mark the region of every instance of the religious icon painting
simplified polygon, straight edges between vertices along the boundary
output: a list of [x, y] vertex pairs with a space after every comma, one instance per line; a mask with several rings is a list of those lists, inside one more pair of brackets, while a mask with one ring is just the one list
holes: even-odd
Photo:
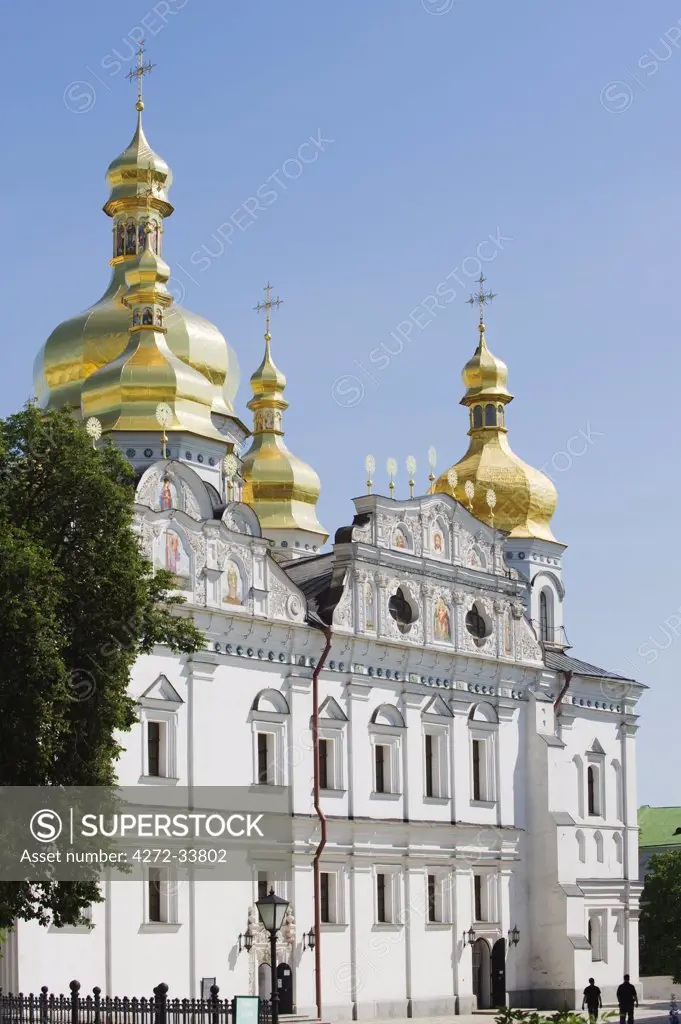
[[433, 626], [435, 640], [447, 641], [451, 641], [451, 630], [449, 610], [444, 600], [440, 597], [435, 604]]
[[137, 307], [133, 312], [132, 322], [133, 326], [137, 326], [141, 324], [141, 313]]
[[365, 629], [373, 631], [376, 628], [375, 623], [375, 607], [374, 590], [373, 585], [368, 581], [365, 586]]
[[445, 548], [443, 535], [440, 529], [436, 527], [433, 532], [432, 537], [432, 549], [434, 553], [439, 555], [444, 553]]
[[162, 324], [162, 312], [160, 308], [156, 308], [155, 313], [155, 325], [161, 328]]
[[143, 325], [153, 325], [153, 310], [149, 307], [145, 307], [143, 314], [142, 321]]
[[162, 511], [177, 508], [177, 493], [174, 485], [169, 478], [165, 477], [161, 482], [159, 497], [159, 509]]
[[179, 581], [190, 579], [190, 558], [183, 541], [179, 534], [174, 529], [167, 529], [161, 538], [163, 544], [162, 555], [164, 567], [177, 577]]
[[139, 250], [143, 250], [145, 247], [145, 239], [146, 235], [145, 228], [145, 223], [141, 222], [138, 227]]
[[126, 255], [132, 255], [136, 254], [136, 230], [134, 221], [130, 219], [127, 225], [126, 232]]
[[125, 227], [123, 223], [119, 222], [116, 229], [116, 257], [121, 256], [125, 254]]
[[407, 549], [409, 545], [405, 531], [401, 527], [397, 527], [394, 532], [393, 537], [393, 547], [400, 549]]
[[241, 574], [234, 562], [228, 561], [226, 565], [224, 576], [224, 584], [226, 592], [222, 602], [239, 606], [243, 604], [243, 586]]

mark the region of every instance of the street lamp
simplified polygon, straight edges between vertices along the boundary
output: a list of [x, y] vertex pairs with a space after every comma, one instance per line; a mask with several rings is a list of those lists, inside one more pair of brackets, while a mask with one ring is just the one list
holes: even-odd
[[250, 929], [250, 925], [249, 925], [245, 934], [239, 934], [238, 939], [238, 952], [240, 953], [244, 948], [248, 953], [251, 949], [253, 944], [253, 936]]
[[315, 932], [313, 927], [308, 933], [303, 933], [303, 937], [302, 941], [303, 951], [307, 948], [314, 951], [315, 945]]
[[509, 945], [517, 946], [519, 942], [520, 935], [519, 930], [515, 925], [513, 929], [508, 932], [508, 941]]
[[463, 931], [463, 943], [464, 949], [467, 944], [472, 946], [474, 943], [476, 938], [476, 934], [472, 925], [468, 931], [469, 932]]
[[277, 896], [272, 888], [267, 896], [255, 902], [261, 922], [270, 935], [271, 985], [271, 1024], [278, 1024], [279, 1008], [279, 1001], [277, 985], [276, 962], [276, 937], [284, 921], [289, 904], [285, 899]]

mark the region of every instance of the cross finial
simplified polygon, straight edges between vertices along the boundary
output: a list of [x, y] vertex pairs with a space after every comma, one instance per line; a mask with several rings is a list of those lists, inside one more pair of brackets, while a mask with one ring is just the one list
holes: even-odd
[[130, 71], [127, 77], [131, 82], [137, 79], [138, 91], [137, 103], [136, 107], [138, 111], [142, 111], [144, 107], [142, 98], [143, 82], [143, 78], [145, 74], [150, 73], [155, 66], [150, 62], [144, 63], [144, 47], [145, 41], [143, 38], [139, 43], [137, 68]]
[[477, 302], [479, 309], [479, 323], [481, 327], [484, 326], [484, 309], [485, 305], [491, 302], [497, 295], [491, 292], [485, 293], [484, 286], [486, 280], [481, 272], [480, 278], [478, 279], [479, 289], [477, 294], [469, 297], [468, 303], [473, 307]]
[[265, 338], [268, 342], [271, 339], [270, 328], [271, 313], [272, 309], [276, 309], [284, 302], [278, 297], [273, 301], [271, 295], [272, 285], [268, 282], [264, 289], [266, 294], [266, 298], [264, 302], [260, 302], [253, 308], [257, 312], [265, 311], [266, 317], [266, 327]]

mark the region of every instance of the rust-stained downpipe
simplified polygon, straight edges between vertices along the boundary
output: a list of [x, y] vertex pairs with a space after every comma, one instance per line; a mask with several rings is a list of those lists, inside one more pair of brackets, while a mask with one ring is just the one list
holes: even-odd
[[554, 712], [557, 711], [570, 685], [573, 674], [572, 671], [565, 671], [565, 683], [563, 687], [560, 692], [558, 697], [554, 704]]
[[321, 831], [320, 841], [315, 853], [313, 863], [314, 904], [315, 964], [315, 989], [317, 1013], [318, 1019], [322, 1020], [321, 932], [320, 877], [320, 859], [327, 840], [327, 822], [320, 804], [320, 779], [319, 738], [318, 718], [319, 714], [319, 675], [325, 663], [332, 644], [332, 629], [328, 625], [324, 630], [326, 641], [325, 646], [313, 672], [312, 683], [312, 697], [313, 705], [312, 722], [313, 756], [314, 773], [313, 778], [313, 797], [314, 807], [320, 821]]

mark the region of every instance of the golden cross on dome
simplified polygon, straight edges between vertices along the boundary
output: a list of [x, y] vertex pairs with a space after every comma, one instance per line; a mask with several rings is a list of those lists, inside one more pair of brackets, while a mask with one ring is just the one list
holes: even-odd
[[496, 297], [496, 293], [489, 292], [485, 294], [484, 289], [485, 279], [482, 272], [478, 280], [479, 288], [478, 294], [470, 296], [468, 302], [472, 307], [477, 303], [479, 308], [480, 326], [484, 325], [484, 306], [489, 303]]
[[273, 301], [271, 297], [272, 285], [268, 282], [264, 289], [266, 293], [266, 298], [265, 302], [259, 302], [254, 309], [257, 312], [265, 311], [266, 315], [266, 327], [265, 338], [269, 341], [271, 337], [270, 332], [270, 322], [272, 309], [276, 309], [284, 302], [278, 297]]
[[139, 44], [137, 68], [131, 70], [126, 77], [132, 82], [137, 78], [138, 88], [137, 110], [141, 111], [144, 106], [142, 98], [143, 78], [145, 74], [150, 73], [155, 66], [150, 62], [144, 63], [144, 48], [145, 40], [141, 39]]

